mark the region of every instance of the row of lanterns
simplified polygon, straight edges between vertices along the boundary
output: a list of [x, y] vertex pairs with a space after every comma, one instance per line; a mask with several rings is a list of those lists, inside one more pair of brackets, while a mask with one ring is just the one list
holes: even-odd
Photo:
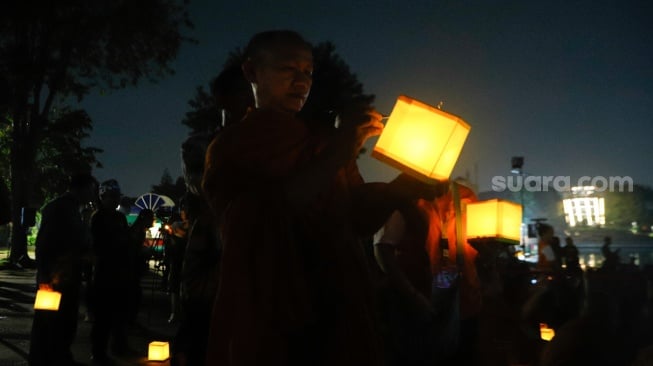
[[[34, 308], [35, 310], [58, 311], [62, 294], [49, 288], [42, 288], [37, 291], [35, 299]], [[169, 346], [168, 342], [157, 341], [149, 342], [148, 351], [148, 361], [165, 361], [170, 357]]]
[[[458, 117], [406, 96], [399, 96], [388, 121], [372, 152], [372, 156], [389, 165], [428, 183], [448, 179], [459, 156], [471, 128], [465, 121]], [[512, 243], [519, 243], [521, 238], [522, 206], [513, 202], [497, 199], [468, 203], [464, 208], [466, 212], [466, 235], [468, 239], [490, 239]], [[540, 323], [540, 336], [543, 341], [550, 341], [555, 335], [554, 330], [544, 323]]]
[[[465, 121], [458, 117], [412, 98], [403, 95], [398, 98], [384, 129], [376, 144], [372, 153], [373, 157], [416, 178], [428, 183], [448, 179], [459, 156], [471, 128]], [[478, 238], [492, 238], [513, 243], [520, 241], [521, 233], [522, 211], [521, 205], [505, 200], [495, 199], [467, 204], [467, 237], [471, 239]]]
[[[459, 156], [471, 128], [465, 121], [460, 118], [412, 98], [401, 95], [398, 99], [372, 153], [373, 157], [416, 178], [428, 183], [448, 179]], [[522, 206], [504, 200], [494, 199], [466, 204], [467, 220], [467, 235], [468, 239], [481, 238], [491, 238], [511, 242], [520, 242]], [[58, 310], [61, 293], [50, 290], [41, 289], [37, 292], [34, 308], [41, 310]], [[149, 345], [148, 360], [166, 360], [169, 356], [168, 342], [153, 342]]]

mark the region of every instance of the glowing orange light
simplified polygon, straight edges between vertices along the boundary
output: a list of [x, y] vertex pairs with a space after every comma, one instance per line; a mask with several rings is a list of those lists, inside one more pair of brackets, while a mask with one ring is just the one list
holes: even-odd
[[466, 208], [467, 216], [467, 237], [471, 239], [476, 238], [494, 238], [511, 242], [519, 242], [521, 234], [522, 208], [521, 205], [505, 200], [492, 199], [493, 200], [480, 201], [467, 204]]
[[376, 144], [372, 153], [373, 157], [424, 181], [429, 182], [448, 179], [462, 149], [471, 127], [460, 118], [409, 97], [401, 95], [398, 99], [387, 122], [383, 132]]
[[61, 298], [61, 293], [52, 290], [44, 289], [39, 289], [37, 292], [34, 305], [34, 309], [41, 310], [58, 311]]
[[148, 352], [148, 361], [165, 361], [170, 357], [169, 352], [169, 342], [154, 341], [149, 343]]
[[547, 324], [545, 323], [540, 323], [540, 335], [542, 340], [549, 341], [555, 336], [555, 332], [553, 329], [549, 328]]

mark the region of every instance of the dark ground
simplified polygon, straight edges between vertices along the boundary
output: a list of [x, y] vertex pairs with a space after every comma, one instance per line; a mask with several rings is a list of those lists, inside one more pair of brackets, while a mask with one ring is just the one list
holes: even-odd
[[[29, 348], [29, 340], [33, 315], [33, 305], [35, 293], [35, 269], [8, 269], [0, 269], [0, 366], [27, 365], [27, 355]], [[170, 361], [160, 362], [147, 362], [147, 349], [150, 341], [168, 341], [174, 334], [176, 330], [176, 324], [169, 324], [167, 320], [169, 315], [169, 303], [167, 294], [160, 289], [161, 281], [160, 273], [151, 271], [143, 278], [143, 301], [137, 321], [128, 331], [130, 345], [136, 352], [136, 356], [128, 359], [113, 358], [117, 366], [136, 365], [151, 365], [168, 366]], [[91, 344], [89, 336], [92, 323], [84, 321], [84, 308], [81, 308], [77, 336], [72, 350], [76, 360], [90, 365]]]

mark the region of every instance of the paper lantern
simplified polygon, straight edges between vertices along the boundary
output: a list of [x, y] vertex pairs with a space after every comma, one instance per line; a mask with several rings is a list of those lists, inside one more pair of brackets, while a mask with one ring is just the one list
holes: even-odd
[[549, 341], [555, 336], [555, 332], [553, 329], [549, 328], [548, 329], [548, 325], [544, 323], [540, 323], [540, 335], [542, 340]]
[[468, 239], [481, 238], [491, 238], [512, 243], [519, 243], [521, 235], [522, 206], [516, 203], [504, 200], [496, 199], [470, 203], [466, 205], [467, 221], [466, 231]]
[[37, 292], [34, 305], [34, 309], [39, 310], [58, 311], [61, 298], [61, 293], [56, 291], [43, 289], [39, 289]]
[[166, 361], [169, 357], [169, 342], [154, 341], [149, 343], [148, 352], [148, 361]]
[[406, 96], [401, 95], [398, 99], [385, 126], [384, 130], [373, 149], [372, 156], [381, 161], [402, 171], [426, 182], [431, 182], [448, 179], [461, 151], [470, 130], [470, 126], [458, 117]]

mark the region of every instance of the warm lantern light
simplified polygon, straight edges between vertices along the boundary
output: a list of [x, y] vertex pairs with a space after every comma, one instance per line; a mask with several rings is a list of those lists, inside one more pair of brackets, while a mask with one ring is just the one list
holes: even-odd
[[43, 289], [39, 289], [37, 292], [34, 305], [34, 309], [41, 310], [58, 311], [61, 298], [61, 293], [51, 290]]
[[169, 357], [169, 346], [168, 342], [154, 341], [149, 343], [148, 352], [148, 361], [166, 361]]
[[542, 340], [549, 341], [555, 336], [555, 333], [553, 329], [549, 328], [548, 329], [548, 325], [544, 323], [540, 323], [540, 335]]
[[482, 201], [470, 203], [466, 205], [467, 219], [466, 231], [468, 239], [481, 238], [494, 238], [499, 240], [519, 243], [521, 234], [522, 210], [521, 205], [508, 201], [497, 199]]
[[383, 132], [377, 142], [372, 153], [373, 157], [422, 180], [428, 182], [448, 179], [461, 151], [470, 129], [469, 125], [461, 119], [424, 103], [402, 95], [398, 99], [386, 124]]

